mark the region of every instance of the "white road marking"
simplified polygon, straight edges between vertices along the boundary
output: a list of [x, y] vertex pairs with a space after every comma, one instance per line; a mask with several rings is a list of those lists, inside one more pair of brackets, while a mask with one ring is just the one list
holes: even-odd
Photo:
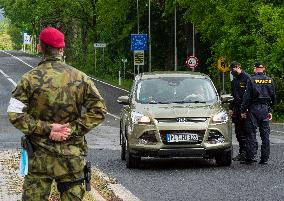
[[6, 74], [3, 72], [4, 71], [0, 69], [0, 73], [11, 82], [14, 86], [15, 88], [17, 85], [17, 83], [11, 78]]
[[3, 52], [13, 57], [26, 65], [31, 68], [35, 68], [29, 64], [25, 62], [19, 58], [3, 50], [0, 50]]
[[280, 131], [272, 130], [270, 130], [271, 132], [282, 133], [284, 134], [284, 132]]
[[115, 118], [116, 119], [120, 119], [120, 117], [118, 116], [107, 112], [107, 115], [109, 115]]
[[110, 84], [102, 81], [94, 78], [93, 77], [89, 77], [92, 79], [96, 81], [104, 84], [108, 86], [110, 86], [117, 89], [127, 92], [129, 92], [129, 91], [116, 86]]

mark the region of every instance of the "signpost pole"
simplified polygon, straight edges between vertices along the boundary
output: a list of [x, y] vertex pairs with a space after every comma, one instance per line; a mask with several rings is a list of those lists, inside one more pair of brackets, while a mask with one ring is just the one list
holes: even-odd
[[[133, 63], [134, 65], [133, 69], [134, 81], [135, 79], [135, 66], [136, 68], [135, 64], [135, 60]], [[135, 54], [133, 51], [133, 59]]]
[[103, 69], [105, 66], [105, 61], [104, 56], [105, 48], [103, 48]]
[[[195, 32], [194, 25], [192, 22], [193, 30], [193, 38], [192, 36], [193, 40], [192, 43], [193, 41], [193, 56], [195, 56]], [[196, 68], [192, 68], [192, 71], [196, 70], [194, 69]]]
[[149, 1], [148, 5], [149, 3], [149, 15], [148, 13], [149, 17], [149, 72], [151, 72], [151, 14], [150, 16], [151, 12], [150, 13], [151, 9], [151, 5], [150, 2], [151, 4], [150, 0]]
[[223, 83], [222, 86], [223, 84], [222, 91], [223, 95], [225, 91], [224, 89], [225, 83], [225, 73], [223, 71], [222, 75], [223, 81], [222, 79]]
[[96, 73], [96, 46], [95, 48], [95, 75]]
[[96, 57], [97, 51], [96, 53], [97, 50], [95, 49], [99, 48], [103, 48], [103, 68], [104, 66], [104, 48], [106, 47], [106, 43], [94, 43], [95, 53], [95, 59], [94, 57], [95, 62], [94, 60], [95, 64], [94, 63], [95, 67], [95, 74], [96, 72], [97, 67], [96, 64], [97, 66], [96, 61], [97, 63], [96, 59], [97, 61]]
[[123, 77], [125, 80], [125, 65], [126, 61], [124, 60], [123, 64], [124, 63], [123, 73], [124, 73]]
[[175, 11], [174, 13], [175, 15], [174, 21], [175, 25], [174, 23], [175, 41], [174, 39], [175, 43], [175, 55], [174, 53], [175, 59], [174, 57], [175, 62], [174, 71], [177, 71], [177, 32], [176, 34], [177, 30], [175, 29], [177, 29], [176, 14], [176, 1], [175, 3]]
[[119, 69], [119, 86], [121, 86], [121, 71]]

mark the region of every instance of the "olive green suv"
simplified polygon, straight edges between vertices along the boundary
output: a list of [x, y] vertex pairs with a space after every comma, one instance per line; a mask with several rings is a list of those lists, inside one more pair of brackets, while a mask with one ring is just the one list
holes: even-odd
[[122, 96], [118, 98], [118, 102], [124, 105], [121, 112], [120, 131], [121, 159], [126, 161], [127, 168], [138, 168], [141, 161], [141, 157], [178, 157], [215, 158], [217, 165], [228, 166], [231, 164], [232, 152], [232, 125], [231, 120], [224, 107], [224, 103], [230, 100], [231, 96], [219, 96], [215, 87], [210, 78], [205, 74], [194, 72], [155, 72], [151, 73], [144, 73], [136, 76], [132, 89], [129, 96]]

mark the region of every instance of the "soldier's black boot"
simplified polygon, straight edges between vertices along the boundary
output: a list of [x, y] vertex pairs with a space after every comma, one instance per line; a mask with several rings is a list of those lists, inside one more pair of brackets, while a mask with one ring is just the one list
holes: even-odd
[[240, 162], [241, 164], [245, 164], [250, 165], [258, 161], [254, 160], [255, 159], [245, 159], [245, 160]]
[[268, 164], [268, 160], [261, 159], [259, 162], [259, 164], [265, 165]]
[[231, 160], [235, 161], [245, 161], [245, 152], [242, 152], [240, 153]]

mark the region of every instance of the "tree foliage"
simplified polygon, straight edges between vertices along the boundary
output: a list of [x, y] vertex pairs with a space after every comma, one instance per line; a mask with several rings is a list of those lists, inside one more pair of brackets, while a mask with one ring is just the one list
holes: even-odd
[[[268, 72], [274, 79], [277, 85], [278, 104], [277, 109], [284, 111], [283, 99], [284, 95], [284, 89], [281, 83], [283, 79], [284, 55], [284, 2], [280, 0], [182, 0], [151, 0], [151, 26], [152, 70], [174, 70], [174, 16], [176, 9], [177, 31], [178, 70], [187, 70], [184, 63], [187, 56], [193, 54], [192, 39], [192, 23], [196, 29], [195, 40], [195, 54], [200, 58], [200, 65], [196, 70], [208, 73], [217, 79], [219, 74], [213, 65], [220, 56], [225, 57], [228, 63], [233, 60], [238, 60], [248, 72], [253, 71], [251, 67], [256, 60], [262, 60], [268, 67]], [[5, 16], [10, 19], [14, 29], [13, 34], [25, 30], [37, 37], [42, 28], [49, 25], [57, 27], [66, 34], [66, 55], [69, 62], [86, 71], [98, 75], [109, 75], [116, 76], [122, 65], [121, 58], [128, 58], [127, 71], [133, 71], [133, 54], [130, 48], [130, 35], [138, 32], [138, 17], [139, 19], [139, 33], [148, 33], [149, 5], [149, 0], [63, 0], [0, 0], [0, 7], [5, 10]], [[94, 43], [107, 43], [106, 50], [97, 49], [95, 58]], [[145, 66], [143, 70], [147, 71], [148, 65], [148, 52], [146, 51]], [[137, 14], [137, 2], [139, 2], [139, 9]], [[12, 39], [17, 37], [12, 34]], [[95, 72], [95, 63], [97, 67]]]

